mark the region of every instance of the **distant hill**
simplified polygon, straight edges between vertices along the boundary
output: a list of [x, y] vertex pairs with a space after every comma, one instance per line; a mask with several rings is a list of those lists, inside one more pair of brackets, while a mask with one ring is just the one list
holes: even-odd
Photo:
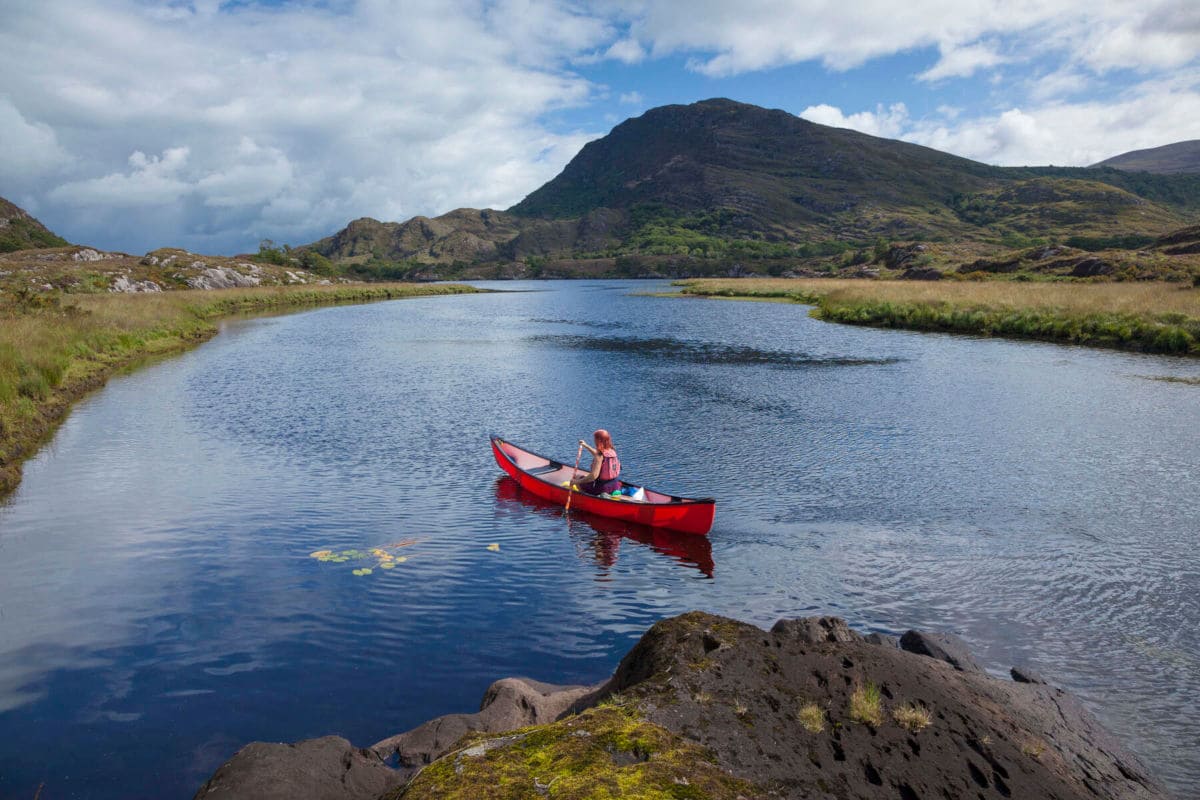
[[1158, 147], [1128, 152], [1099, 162], [1095, 167], [1110, 167], [1122, 170], [1160, 174], [1200, 174], [1200, 140], [1189, 140]]
[[28, 249], [66, 246], [68, 242], [50, 231], [36, 219], [19, 207], [0, 197], [0, 253], [11, 252]]
[[1123, 243], [1149, 241], [1195, 223], [1200, 216], [1200, 175], [1154, 175], [1111, 168], [995, 167], [921, 146], [812, 123], [787, 113], [723, 99], [654, 108], [615, 127], [607, 136], [587, 144], [557, 176], [507, 211], [460, 209], [436, 218], [417, 217], [404, 223], [359, 219], [334, 235], [297, 250], [365, 275], [437, 277], [466, 274], [468, 265], [528, 265], [503, 274], [562, 274], [573, 262], [620, 274], [705, 274], [705, 270], [787, 271], [799, 261], [804, 267], [857, 266], [892, 242], [946, 243], [964, 263], [996, 252], [1070, 239]]

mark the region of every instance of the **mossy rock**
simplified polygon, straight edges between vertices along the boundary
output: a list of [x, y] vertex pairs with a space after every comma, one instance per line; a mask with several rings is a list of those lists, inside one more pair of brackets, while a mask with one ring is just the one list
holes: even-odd
[[634, 708], [606, 705], [548, 725], [526, 727], [500, 736], [475, 734], [465, 737], [458, 748], [422, 770], [406, 787], [394, 791], [388, 798], [462, 800], [544, 797], [554, 800], [601, 800], [609, 798], [645, 798], [649, 800], [747, 798], [764, 796], [763, 790], [751, 783], [733, 777], [717, 766], [711, 752], [645, 720]]

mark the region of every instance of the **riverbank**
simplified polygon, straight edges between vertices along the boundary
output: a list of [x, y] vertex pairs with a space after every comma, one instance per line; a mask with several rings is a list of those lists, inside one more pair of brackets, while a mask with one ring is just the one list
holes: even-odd
[[354, 303], [411, 297], [468, 293], [480, 291], [460, 284], [342, 284], [324, 286], [304, 285], [221, 290], [127, 294], [67, 295], [32, 293], [4, 297], [0, 302], [0, 499], [19, 485], [22, 462], [34, 453], [66, 415], [74, 401], [104, 384], [110, 376], [147, 358], [186, 349], [215, 336], [219, 319], [239, 314], [275, 312], [342, 303]]
[[1168, 283], [1151, 283], [947, 282], [810, 279], [750, 279], [706, 279], [675, 282], [683, 295], [737, 299], [773, 299], [815, 305], [814, 316], [827, 321], [872, 326], [1022, 338], [1179, 355], [1200, 355], [1200, 288]]
[[442, 716], [362, 750], [335, 735], [292, 744], [251, 743], [226, 762], [196, 794], [196, 799], [308, 797], [354, 800], [448, 798], [604, 797], [723, 798], [1008, 797], [1030, 800], [1166, 800], [1168, 792], [1067, 693], [1015, 666], [1008, 681], [987, 675], [956, 636], [908, 631], [902, 638], [858, 634], [834, 616], [781, 620], [768, 631], [727, 618], [694, 611], [656, 623], [625, 656], [609, 681], [595, 686], [560, 687], [520, 678], [501, 679], [489, 688], [478, 713]]

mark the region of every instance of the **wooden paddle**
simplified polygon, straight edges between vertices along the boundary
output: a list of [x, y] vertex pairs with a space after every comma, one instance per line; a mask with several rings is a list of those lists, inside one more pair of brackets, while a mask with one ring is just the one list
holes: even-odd
[[573, 495], [575, 483], [575, 477], [578, 470], [579, 461], [580, 461], [583, 448], [583, 444], [581, 443], [578, 449], [574, 470], [571, 475], [568, 482], [568, 499], [565, 508], [565, 513], [569, 512]]

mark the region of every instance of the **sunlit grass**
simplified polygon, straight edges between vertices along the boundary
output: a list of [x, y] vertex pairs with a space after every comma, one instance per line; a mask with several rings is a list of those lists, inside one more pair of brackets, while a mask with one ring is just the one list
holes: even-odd
[[709, 279], [680, 282], [684, 294], [727, 297], [784, 298], [817, 306], [816, 315], [831, 322], [1045, 339], [1167, 353], [1200, 353], [1200, 291], [1192, 287], [1166, 283], [1115, 283], [908, 281], [792, 279]]
[[823, 709], [815, 703], [810, 702], [800, 708], [797, 718], [803, 728], [811, 733], [820, 733], [824, 730], [826, 717]]
[[892, 710], [893, 719], [902, 727], [911, 732], [918, 732], [929, 726], [932, 722], [932, 715], [927, 708], [905, 703]]
[[864, 685], [856, 687], [850, 696], [849, 709], [850, 718], [857, 722], [877, 728], [882, 726], [884, 720], [882, 700], [880, 689], [873, 683], [869, 682]]

